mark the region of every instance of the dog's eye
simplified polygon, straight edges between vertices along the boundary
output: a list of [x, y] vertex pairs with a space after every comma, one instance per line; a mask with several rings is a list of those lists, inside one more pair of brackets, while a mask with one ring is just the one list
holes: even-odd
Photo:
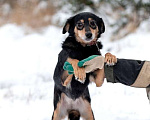
[[81, 22], [78, 22], [76, 25], [78, 30], [82, 30], [84, 26], [85, 25]]
[[93, 20], [91, 20], [90, 23], [89, 23], [91, 28], [96, 29], [96, 22]]

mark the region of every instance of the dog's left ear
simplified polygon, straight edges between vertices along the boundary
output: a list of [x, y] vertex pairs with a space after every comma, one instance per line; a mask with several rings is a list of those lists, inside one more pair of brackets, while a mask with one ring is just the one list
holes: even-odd
[[71, 33], [71, 25], [73, 28], [74, 18], [75, 17], [71, 17], [68, 19], [67, 20], [63, 28], [63, 29], [62, 33], [65, 34], [67, 32]]
[[101, 34], [105, 32], [105, 26], [103, 20], [103, 19], [98, 17], [97, 23], [98, 25], [99, 33]]

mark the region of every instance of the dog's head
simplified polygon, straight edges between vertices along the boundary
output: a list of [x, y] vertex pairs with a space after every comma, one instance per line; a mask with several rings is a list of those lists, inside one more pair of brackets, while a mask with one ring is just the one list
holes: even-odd
[[100, 36], [101, 34], [105, 32], [105, 26], [103, 20], [97, 16], [93, 14], [88, 12], [83, 12], [85, 13], [80, 13], [72, 17], [71, 17], [67, 20], [65, 25], [63, 29], [63, 33], [64, 35], [67, 31], [69, 34], [69, 36], [75, 36], [77, 41], [81, 43], [83, 45], [87, 45], [94, 44]]

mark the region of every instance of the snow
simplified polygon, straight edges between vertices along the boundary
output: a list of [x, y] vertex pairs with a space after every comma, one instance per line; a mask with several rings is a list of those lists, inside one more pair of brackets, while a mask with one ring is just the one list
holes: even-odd
[[[0, 28], [0, 83], [0, 120], [11, 120], [9, 119], [18, 120], [47, 120], [51, 119], [52, 114], [53, 110], [53, 89], [54, 85], [52, 76], [53, 76], [54, 69], [57, 62], [58, 54], [61, 49], [61, 44], [64, 39], [67, 35], [62, 35], [62, 29], [54, 26], [50, 26], [46, 28], [40, 33], [34, 32], [26, 34], [27, 30], [20, 26], [13, 24], [6, 24]], [[149, 102], [146, 95], [146, 90], [141, 88], [134, 88], [122, 85], [123, 84], [116, 84], [108, 83], [104, 82], [103, 86], [99, 88], [96, 88], [94, 83], [89, 85], [92, 102], [91, 104], [96, 120], [150, 120], [150, 107]], [[150, 39], [150, 28], [148, 28], [149, 21], [144, 21], [136, 32], [129, 35], [121, 40], [113, 42], [108, 41], [109, 37], [108, 32], [102, 36], [101, 40], [104, 45], [104, 49], [102, 50], [103, 56], [107, 51], [111, 52], [120, 58], [137, 59], [146, 60], [150, 60], [150, 56], [148, 54], [150, 50], [149, 44], [150, 44], [149, 37]]]

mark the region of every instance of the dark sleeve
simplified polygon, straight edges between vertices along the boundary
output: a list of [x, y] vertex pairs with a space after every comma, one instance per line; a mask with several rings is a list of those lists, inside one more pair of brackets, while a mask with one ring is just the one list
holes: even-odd
[[135, 81], [140, 72], [141, 68], [142, 68], [145, 61], [136, 60], [122, 59], [118, 59], [117, 62], [117, 64], [113, 66], [104, 65], [106, 66], [104, 68], [105, 72], [105, 76], [108, 82], [117, 83], [117, 82], [120, 83], [124, 84], [129, 86], [133, 84]]

